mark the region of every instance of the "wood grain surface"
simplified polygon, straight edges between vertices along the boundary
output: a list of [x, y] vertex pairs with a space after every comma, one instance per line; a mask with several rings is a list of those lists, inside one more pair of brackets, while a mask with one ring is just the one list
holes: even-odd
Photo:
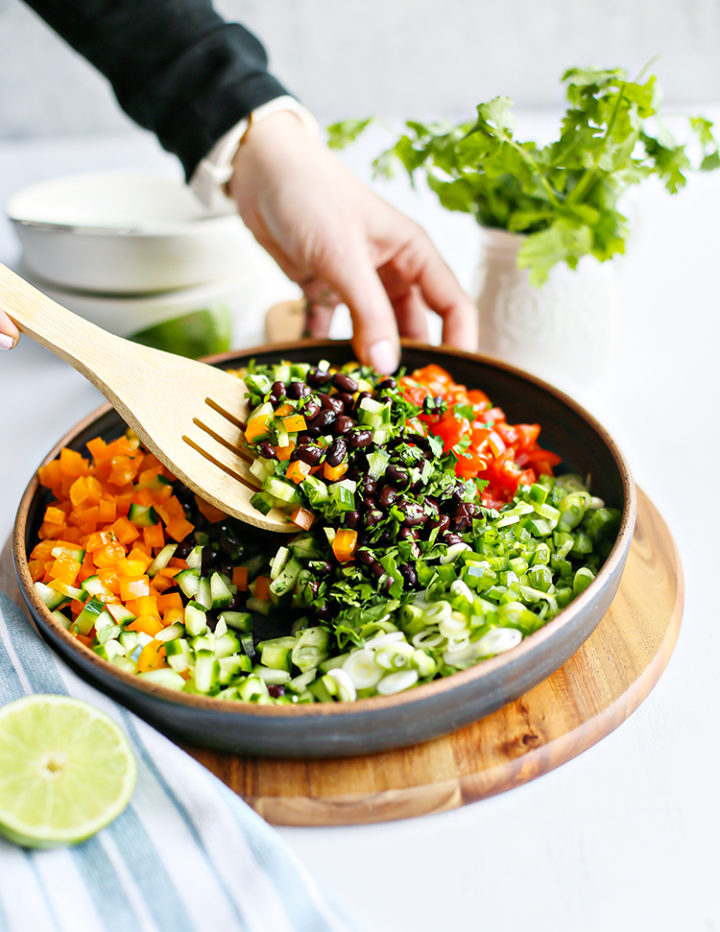
[[[679, 632], [683, 602], [682, 568], [671, 533], [650, 500], [639, 490], [638, 520], [626, 568], [615, 600], [591, 637], [563, 667], [520, 699], [481, 720], [447, 736], [408, 748], [361, 757], [332, 760], [285, 760], [251, 758], [194, 748], [186, 749], [225, 782], [271, 823], [290, 825], [333, 825], [375, 822], [411, 817], [455, 808], [518, 786], [568, 761], [609, 734], [637, 708], [657, 682], [672, 653]], [[21, 602], [12, 570], [8, 546], [0, 559], [0, 588]]]

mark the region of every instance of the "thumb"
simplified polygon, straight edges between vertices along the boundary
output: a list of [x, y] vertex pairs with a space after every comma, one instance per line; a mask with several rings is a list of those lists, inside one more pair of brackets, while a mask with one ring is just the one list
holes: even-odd
[[20, 335], [18, 329], [8, 316], [4, 312], [0, 311], [0, 349], [4, 349], [8, 350], [13, 348], [17, 343]]
[[366, 251], [360, 247], [349, 253], [338, 257], [322, 270], [322, 276], [349, 308], [353, 326], [353, 347], [360, 362], [371, 366], [381, 374], [390, 374], [398, 368], [400, 357], [399, 337], [393, 307], [378, 275]]

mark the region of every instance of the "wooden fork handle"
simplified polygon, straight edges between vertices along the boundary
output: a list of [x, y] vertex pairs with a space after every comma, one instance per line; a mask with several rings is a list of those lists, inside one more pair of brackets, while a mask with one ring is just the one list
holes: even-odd
[[102, 376], [108, 355], [116, 356], [125, 341], [92, 324], [53, 301], [14, 272], [0, 263], [0, 307], [15, 323], [21, 332], [29, 336], [77, 369], [102, 391], [106, 388]]

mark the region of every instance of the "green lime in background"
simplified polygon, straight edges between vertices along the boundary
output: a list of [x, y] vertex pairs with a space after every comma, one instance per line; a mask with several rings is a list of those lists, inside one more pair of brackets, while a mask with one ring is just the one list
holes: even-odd
[[87, 703], [61, 695], [33, 695], [0, 707], [0, 832], [13, 842], [28, 847], [51, 847], [78, 843], [90, 837], [117, 817], [127, 806], [135, 785], [137, 770], [135, 758], [126, 735], [111, 718]]
[[198, 310], [162, 322], [134, 333], [129, 337], [134, 341], [148, 346], [191, 358], [196, 358], [226, 351], [230, 348], [232, 332], [231, 317], [228, 307], [223, 304], [210, 308]]

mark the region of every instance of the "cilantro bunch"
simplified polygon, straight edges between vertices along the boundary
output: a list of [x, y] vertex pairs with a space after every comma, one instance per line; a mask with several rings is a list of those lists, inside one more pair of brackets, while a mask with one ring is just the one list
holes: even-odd
[[[372, 162], [376, 175], [390, 176], [399, 162], [413, 182], [420, 173], [445, 208], [471, 213], [480, 225], [528, 235], [518, 255], [518, 265], [529, 269], [531, 282], [541, 285], [555, 264], [564, 260], [573, 269], [582, 256], [592, 255], [602, 262], [624, 251], [629, 225], [618, 205], [626, 190], [655, 175], [672, 195], [686, 184], [689, 171], [720, 168], [720, 156], [711, 121], [701, 116], [689, 118], [689, 131], [699, 153], [695, 165], [687, 151], [658, 119], [659, 97], [655, 76], [631, 81], [623, 69], [571, 69], [563, 75], [568, 105], [557, 140], [545, 146], [515, 139], [511, 100], [503, 96], [478, 105], [476, 119], [453, 126], [409, 120], [397, 141]], [[372, 120], [347, 120], [328, 127], [330, 148], [341, 148], [355, 140]]]

